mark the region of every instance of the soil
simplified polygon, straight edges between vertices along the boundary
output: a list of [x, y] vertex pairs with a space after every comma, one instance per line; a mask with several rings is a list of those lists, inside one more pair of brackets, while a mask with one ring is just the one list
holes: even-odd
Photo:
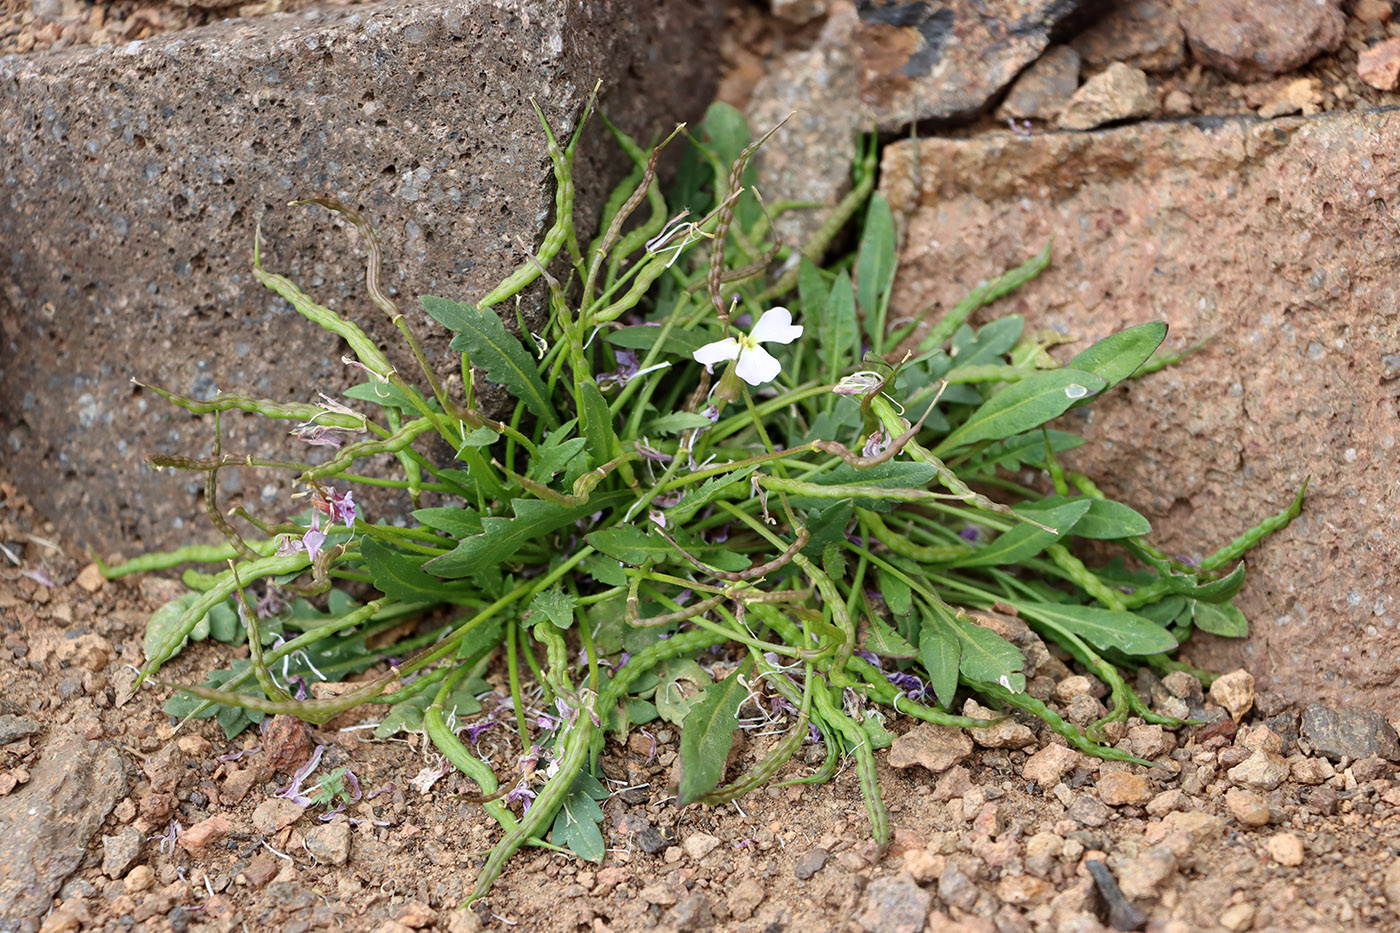
[[[1209, 724], [1164, 732], [1131, 719], [1110, 736], [1154, 763], [1152, 768], [1107, 763], [1072, 754], [1033, 719], [1025, 747], [968, 749], [903, 717], [890, 718], [897, 748], [876, 755], [894, 838], [883, 853], [872, 843], [855, 773], [847, 766], [827, 785], [763, 789], [727, 807], [677, 809], [668, 790], [679, 739], [664, 729], [609, 746], [601, 761], [612, 795], [604, 804], [607, 853], [602, 865], [525, 849], [512, 860], [486, 903], [458, 911], [499, 831], [468, 797], [475, 786], [451, 771], [422, 793], [413, 780], [439, 764], [420, 734], [375, 740], [365, 721], [335, 721], [306, 735], [287, 722], [228, 741], [212, 719], [177, 728], [161, 709], [168, 691], [150, 687], [119, 709], [115, 702], [141, 662], [144, 622], [179, 586], [160, 573], [104, 582], [87, 556], [64, 544], [0, 474], [0, 724], [10, 742], [0, 747], [0, 813], [17, 819], [43, 787], [44, 768], [72, 749], [113, 748], [127, 778], [85, 840], [82, 861], [53, 874], [56, 897], [41, 889], [43, 930], [104, 930], [503, 930], [833, 930], [1094, 931], [1106, 927], [1160, 931], [1400, 929], [1400, 774], [1384, 758], [1317, 755], [1299, 735], [1297, 711], [1273, 708], [1267, 696], [1219, 695], [1242, 719], [1181, 681], [1140, 683], [1159, 709], [1188, 711]], [[219, 10], [148, 3], [2, 0], [0, 54], [129, 40], [222, 18], [303, 6], [278, 0]], [[1267, 104], [1269, 89], [1301, 76], [1319, 78], [1321, 110], [1382, 102], [1354, 77], [1357, 43], [1397, 27], [1349, 21], [1347, 45], [1296, 75], [1244, 86], [1191, 66], [1155, 78], [1161, 101], [1181, 90], [1196, 113], [1234, 112]], [[351, 766], [366, 797], [329, 822], [289, 810], [273, 796], [313, 744], [324, 746], [327, 767]], [[767, 20], [752, 3], [735, 2], [723, 96], [741, 106], [771, 53], [812, 33]], [[187, 683], [228, 662], [228, 647], [207, 642], [189, 647], [163, 673]], [[1094, 704], [1102, 685], [1066, 670], [1050, 690], [1052, 705], [1067, 716]], [[742, 743], [730, 776], [761, 758], [786, 722]], [[779, 778], [812, 774], [821, 753], [809, 745]], [[37, 838], [15, 840], [40, 872], [55, 864]], [[59, 780], [55, 797], [82, 792]], [[496, 751], [497, 773], [507, 773], [503, 746]]]

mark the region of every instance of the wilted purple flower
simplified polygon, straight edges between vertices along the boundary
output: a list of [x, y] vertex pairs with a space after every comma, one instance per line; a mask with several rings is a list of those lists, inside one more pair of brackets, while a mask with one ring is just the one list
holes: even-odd
[[291, 800], [299, 806], [306, 807], [312, 806], [315, 802], [313, 798], [304, 794], [302, 788], [303, 783], [314, 771], [319, 764], [327, 746], [323, 745], [317, 745], [310, 759], [293, 774], [292, 781], [288, 786], [274, 793], [273, 796]]
[[164, 832], [148, 837], [148, 841], [154, 841], [159, 840], [159, 849], [162, 854], [173, 853], [179, 833], [184, 829], [178, 821], [171, 820]]
[[263, 619], [271, 618], [281, 612], [284, 606], [279, 589], [273, 584], [269, 583], [266, 587], [264, 593], [255, 606], [255, 611], [258, 616]]
[[859, 371], [843, 378], [832, 388], [833, 394], [844, 395], [862, 395], [883, 384], [885, 380], [878, 372], [870, 371]]
[[645, 459], [660, 462], [670, 462], [673, 458], [672, 456], [649, 446], [639, 441], [635, 442], [635, 448], [640, 455]]
[[22, 571], [21, 575], [33, 580], [46, 588], [52, 588], [56, 585], [42, 567], [36, 567], [35, 569]]
[[324, 446], [338, 450], [343, 444], [343, 439], [338, 430], [334, 427], [309, 422], [296, 426], [291, 433], [303, 442], [313, 446]]
[[365, 799], [368, 801], [385, 794], [390, 794], [397, 790], [396, 784], [390, 783], [384, 787], [376, 790], [367, 795]]
[[523, 808], [523, 813], [527, 813], [537, 794], [529, 784], [526, 778], [522, 777], [518, 782], [504, 797], [505, 803], [522, 802]]
[[854, 654], [860, 657], [878, 669], [882, 667], [879, 657], [870, 651], [863, 649], [856, 649]]
[[887, 437], [882, 429], [877, 429], [869, 435], [862, 452], [863, 456], [868, 458], [878, 456], [886, 451], [890, 445], [891, 439]]
[[353, 498], [353, 490], [346, 489], [343, 493], [332, 490], [329, 502], [331, 510], [330, 514], [332, 523], [341, 522], [348, 528], [352, 527], [357, 517], [357, 510]]
[[979, 541], [982, 535], [982, 527], [970, 524], [959, 531], [959, 536], [969, 542], [975, 542]]
[[931, 688], [918, 676], [910, 673], [896, 671], [886, 673], [886, 678], [890, 683], [898, 688], [911, 700], [918, 702], [926, 702], [931, 693]]
[[219, 756], [217, 760], [221, 762], [230, 762], [239, 760], [248, 755], [254, 754], [262, 749], [260, 744], [251, 749], [241, 750], [237, 752]]
[[479, 741], [482, 734], [488, 729], [499, 724], [497, 721], [490, 719], [485, 719], [466, 728], [467, 737], [469, 742], [475, 746]]

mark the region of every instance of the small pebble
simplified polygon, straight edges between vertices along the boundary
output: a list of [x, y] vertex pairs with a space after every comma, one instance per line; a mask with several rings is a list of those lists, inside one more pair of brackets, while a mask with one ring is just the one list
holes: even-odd
[[1246, 671], [1241, 669], [1221, 676], [1212, 683], [1210, 690], [1210, 697], [1228, 712], [1237, 723], [1254, 704], [1254, 677]]
[[1258, 794], [1231, 787], [1225, 794], [1225, 803], [1231, 814], [1237, 821], [1246, 826], [1257, 827], [1266, 825], [1270, 819], [1270, 811], [1267, 801]]
[[693, 859], [698, 860], [702, 859], [720, 845], [721, 840], [712, 835], [704, 833], [690, 833], [682, 842], [682, 847], [686, 855]]
[[1280, 833], [1270, 838], [1267, 844], [1267, 849], [1272, 859], [1279, 864], [1286, 867], [1295, 867], [1302, 864], [1304, 860], [1304, 848], [1299, 837], [1291, 833]]
[[829, 855], [827, 850], [816, 846], [799, 856], [794, 867], [794, 875], [800, 880], [808, 880], [825, 866]]
[[1252, 928], [1256, 909], [1250, 903], [1240, 903], [1226, 909], [1218, 919], [1219, 924], [1234, 933], [1240, 933]]

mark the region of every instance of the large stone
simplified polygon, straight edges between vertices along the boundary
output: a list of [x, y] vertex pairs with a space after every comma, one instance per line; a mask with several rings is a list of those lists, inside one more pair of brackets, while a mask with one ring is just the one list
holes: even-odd
[[121, 757], [113, 747], [69, 734], [53, 740], [45, 748], [28, 784], [0, 801], [0, 929], [34, 932], [60, 886], [83, 863], [88, 845], [120, 798], [126, 793], [127, 781]]
[[[377, 227], [384, 250], [384, 281], [443, 374], [458, 368], [444, 335], [420, 310], [420, 295], [477, 299], [533, 250], [550, 219], [555, 197], [543, 132], [529, 102], [536, 99], [558, 135], [571, 133], [597, 81], [609, 117], [642, 140], [700, 114], [712, 95], [721, 2], [408, 0], [232, 21], [117, 47], [79, 49], [0, 60], [0, 343], [0, 441], [15, 480], [67, 535], [108, 549], [136, 535], [147, 546], [183, 544], [208, 527], [192, 491], [204, 481], [155, 474], [141, 463], [152, 452], [206, 455], [213, 429], [128, 383], [132, 377], [204, 400], [217, 390], [308, 403], [364, 379], [342, 364], [340, 339], [308, 323], [249, 275], [254, 230], [262, 227], [264, 264], [368, 329], [406, 375], [416, 370], [395, 329], [364, 292], [364, 248], [320, 207], [287, 207], [293, 197], [332, 196], [358, 209]], [[630, 168], [598, 120], [584, 140], [577, 168], [581, 234], [586, 234], [611, 186]], [[309, 450], [260, 418], [224, 417], [225, 451], [302, 460]], [[251, 511], [281, 521], [292, 507], [270, 473], [239, 468], [220, 474], [227, 507], [240, 492]], [[531, 294], [522, 310], [537, 321], [544, 301]]]
[[[755, 88], [747, 113], [756, 130], [762, 132], [789, 118], [759, 155], [760, 186], [768, 202], [791, 200], [834, 203], [847, 189], [859, 134], [876, 127], [883, 134], [903, 132], [911, 122], [948, 121], [979, 113], [1053, 42], [1070, 34], [1099, 4], [1093, 0], [953, 0], [933, 5], [921, 0], [832, 0], [828, 17], [815, 42], [778, 58]], [[806, 211], [779, 217], [777, 229], [796, 244], [823, 222], [822, 212]]]
[[1127, 326], [1158, 319], [1170, 323], [1167, 350], [1181, 350], [1208, 336], [1214, 340], [1176, 366], [1124, 384], [1061, 423], [1090, 441], [1065, 458], [1151, 519], [1154, 541], [1170, 553], [1200, 558], [1288, 504], [1306, 477], [1313, 478], [1301, 517], [1249, 553], [1248, 577], [1237, 603], [1254, 624], [1246, 641], [1195, 634], [1184, 654], [1206, 670], [1250, 669], [1260, 691], [1292, 702], [1386, 709], [1400, 697], [1400, 523], [1391, 467], [1400, 449], [1400, 289], [1394, 278], [1400, 251], [1387, 205], [1400, 204], [1400, 175], [1385, 169], [1384, 154], [1400, 149], [1400, 114], [1376, 111], [1264, 122], [1234, 118], [1201, 124], [1149, 122], [1095, 133], [920, 140], [921, 185], [914, 185], [913, 142], [896, 143], [885, 151], [880, 186], [905, 224], [905, 244], [889, 318], [919, 315], [934, 321], [979, 283], [1021, 263], [1054, 235], [1053, 261], [1045, 273], [981, 316], [1026, 314], [1028, 329], [1054, 327], [1082, 338], [1060, 358]]
[[1315, 752], [1336, 759], [1347, 757], [1357, 759], [1376, 756], [1400, 762], [1400, 743], [1395, 730], [1381, 713], [1367, 710], [1332, 709], [1315, 704], [1305, 709], [1302, 719], [1302, 734]]
[[1288, 72], [1305, 64], [1321, 53], [1336, 50], [1344, 38], [1345, 18], [1336, 0], [1186, 0], [1180, 13], [1180, 24], [1197, 59], [1233, 78], [1248, 81]]

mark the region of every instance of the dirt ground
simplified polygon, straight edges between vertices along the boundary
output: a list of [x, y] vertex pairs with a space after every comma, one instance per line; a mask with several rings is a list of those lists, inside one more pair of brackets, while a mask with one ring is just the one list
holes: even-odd
[[[143, 623], [176, 584], [156, 574], [104, 582], [86, 557], [62, 546], [9, 483], [0, 482], [0, 612], [6, 658], [0, 677], [0, 834], [52, 881], [29, 892], [47, 931], [426, 930], [454, 931], [853, 930], [1086, 931], [1114, 928], [1158, 931], [1396, 929], [1400, 894], [1400, 781], [1388, 761], [1307, 754], [1293, 711], [1247, 714], [1239, 725], [1188, 681], [1140, 682], [1160, 710], [1185, 710], [1212, 723], [1174, 733], [1131, 721], [1116, 732], [1125, 747], [1154, 761], [1153, 769], [1098, 762], [1069, 751], [1032, 720], [980, 747], [899, 716], [889, 724], [900, 740], [877, 758], [895, 840], [884, 854], [873, 845], [853, 770], [845, 768], [827, 785], [762, 790], [728, 807], [676, 809], [667, 789], [678, 736], [665, 729], [608, 748], [601, 762], [612, 796], [604, 803], [607, 855], [600, 866], [562, 855], [524, 851], [513, 859], [486, 903], [458, 911], [497, 832], [453, 771], [422, 792], [413, 783], [438, 763], [418, 734], [376, 741], [364, 722], [337, 721], [310, 733], [327, 767], [351, 766], [366, 796], [329, 822], [273, 796], [312, 747], [294, 728], [251, 729], [230, 743], [211, 719], [178, 730], [160, 708], [167, 692], [148, 688], [122, 709], [113, 704], [141, 661]], [[50, 805], [49, 797], [88, 819], [83, 838], [24, 838], [23, 814]], [[229, 648], [208, 641], [184, 652], [165, 672], [176, 680], [199, 680]], [[1068, 716], [1092, 699], [1098, 684], [1072, 675], [1054, 685], [1052, 703]], [[730, 776], [759, 758], [775, 736], [746, 742]], [[109, 776], [87, 784], [82, 764], [100, 753], [113, 759]], [[1098, 861], [1128, 896], [1105, 894], [1090, 872]], [[813, 772], [814, 749], [785, 768], [786, 779]], [[1237, 710], [1254, 697], [1246, 686], [1217, 696]], [[66, 845], [74, 847], [69, 868], [55, 868]], [[46, 779], [45, 760], [67, 774]]]

